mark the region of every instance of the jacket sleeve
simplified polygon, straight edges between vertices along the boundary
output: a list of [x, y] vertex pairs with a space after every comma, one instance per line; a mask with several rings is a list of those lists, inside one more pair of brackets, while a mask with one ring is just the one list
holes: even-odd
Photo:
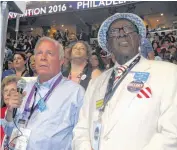
[[170, 76], [170, 72], [168, 73], [169, 77], [167, 83], [164, 88], [163, 96], [162, 94], [162, 99], [160, 107], [160, 111], [161, 113], [158, 122], [156, 135], [155, 133], [154, 135], [150, 141], [143, 149], [144, 150], [177, 150], [177, 79], [176, 81], [177, 75], [177, 69], [175, 69], [175, 70]]
[[90, 105], [92, 93], [92, 89], [93, 89], [92, 85], [92, 81], [90, 81], [89, 85], [85, 94], [83, 106], [82, 106], [80, 111], [79, 118], [78, 122], [73, 131], [73, 135], [72, 148], [74, 150], [91, 150], [91, 145], [89, 132], [90, 126], [89, 119], [90, 109]]

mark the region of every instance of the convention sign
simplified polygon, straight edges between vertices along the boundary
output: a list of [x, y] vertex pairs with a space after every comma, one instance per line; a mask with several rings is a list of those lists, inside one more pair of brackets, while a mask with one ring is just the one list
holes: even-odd
[[[131, 1], [70, 1], [62, 3], [61, 1], [56, 1], [54, 2], [50, 1], [52, 2], [48, 2], [46, 6], [45, 5], [46, 3], [42, 5], [41, 4], [43, 3], [39, 3], [40, 5], [40, 6], [33, 8], [28, 8], [28, 4], [27, 7], [27, 8], [24, 14], [20, 14], [20, 17], [29, 17], [43, 15], [47, 15], [56, 13], [67, 12], [76, 11], [100, 8], [107, 7], [116, 6], [120, 6], [125, 5], [131, 3], [135, 3]], [[17, 13], [9, 12], [9, 19], [12, 19], [17, 17]]]

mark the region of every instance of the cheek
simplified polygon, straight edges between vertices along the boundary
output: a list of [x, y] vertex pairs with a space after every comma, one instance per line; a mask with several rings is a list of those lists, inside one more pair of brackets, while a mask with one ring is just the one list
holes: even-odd
[[111, 40], [108, 40], [107, 46], [110, 51], [114, 51], [114, 49], [119, 45], [115, 46], [116, 45], [116, 41], [113, 39], [109, 39]]
[[72, 50], [71, 55], [72, 57], [75, 52], [74, 50], [73, 50]]
[[83, 51], [83, 55], [87, 57], [87, 51]]
[[9, 96], [4, 96], [4, 101], [6, 105], [8, 102]]
[[24, 62], [26, 61], [22, 60], [19, 62], [24, 65], [26, 63]]

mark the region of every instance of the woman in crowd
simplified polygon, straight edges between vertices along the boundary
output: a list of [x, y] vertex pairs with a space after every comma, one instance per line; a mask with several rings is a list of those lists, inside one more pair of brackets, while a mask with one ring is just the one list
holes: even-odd
[[95, 52], [93, 52], [90, 58], [90, 61], [89, 59], [92, 69], [92, 70], [99, 69], [100, 71], [104, 71], [104, 68], [105, 70], [104, 64], [100, 56]]
[[13, 59], [10, 59], [6, 61], [4, 65], [4, 69], [2, 70], [6, 70], [13, 69]]
[[154, 36], [154, 41], [153, 39], [152, 43], [156, 42], [160, 45], [159, 46], [161, 45], [160, 37], [158, 33], [155, 33]]
[[159, 54], [161, 50], [159, 45], [158, 42], [153, 42], [152, 45], [154, 52], [155, 56], [159, 56]]
[[62, 65], [61, 70], [63, 72], [68, 71], [66, 70], [70, 69], [70, 64], [71, 66], [70, 62], [71, 48], [72, 47], [66, 46], [64, 49], [64, 61]]
[[26, 68], [26, 59], [24, 54], [20, 53], [16, 53], [13, 57], [13, 61], [14, 69], [10, 69], [3, 72], [2, 77], [2, 79], [7, 76], [14, 74], [18, 77], [28, 77], [30, 76], [27, 69]]
[[167, 38], [169, 39], [171, 43], [175, 43], [176, 39], [175, 41], [175, 38], [172, 33], [168, 33], [170, 34], [167, 34]]
[[[17, 91], [17, 83], [19, 79], [20, 78], [18, 78], [15, 76], [9, 76], [5, 78], [4, 78], [1, 85], [1, 93], [2, 91], [1, 95], [2, 93], [1, 98], [1, 119], [5, 117], [5, 113], [8, 105], [8, 100], [10, 96], [10, 93], [13, 92]], [[3, 140], [4, 135], [4, 131], [1, 125], [1, 145]]]
[[90, 80], [95, 78], [101, 74], [101, 71], [98, 69], [96, 69], [92, 71], [91, 65], [88, 62], [90, 55], [91, 51], [90, 47], [86, 42], [82, 41], [78, 41], [72, 46], [71, 50], [71, 54], [70, 59], [71, 67], [62, 74], [66, 77], [67, 77], [72, 80], [80, 84], [86, 89]]
[[35, 60], [34, 55], [31, 55], [28, 60], [29, 74], [31, 77], [36, 76], [37, 76], [37, 74], [35, 66]]

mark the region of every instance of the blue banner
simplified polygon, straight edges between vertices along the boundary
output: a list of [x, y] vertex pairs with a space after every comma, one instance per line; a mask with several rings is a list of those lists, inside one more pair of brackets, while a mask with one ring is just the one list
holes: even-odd
[[[78, 11], [82, 10], [91, 9], [101, 8], [113, 6], [119, 6], [124, 5], [130, 3], [134, 3], [131, 1], [132, 2], [128, 1], [68, 1], [62, 3], [59, 1], [51, 2], [53, 1], [49, 2], [48, 1], [49, 5], [47, 6], [42, 6], [34, 8], [30, 8], [29, 10], [28, 6], [24, 14], [21, 14], [20, 17], [26, 17], [35, 16], [51, 14], [65, 12], [74, 11]], [[11, 19], [16, 18], [17, 14], [18, 13], [9, 12], [9, 19]]]

